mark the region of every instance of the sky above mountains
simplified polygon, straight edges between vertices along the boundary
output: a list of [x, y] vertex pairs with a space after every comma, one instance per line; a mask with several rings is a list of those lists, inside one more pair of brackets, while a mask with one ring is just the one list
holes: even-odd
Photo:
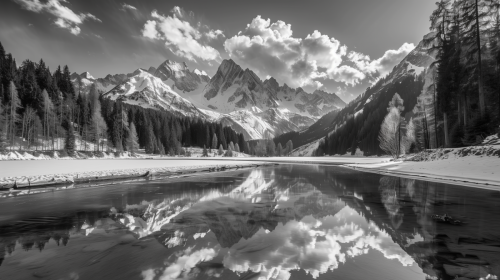
[[149, 1], [131, 0], [118, 1], [86, 0], [3, 0], [0, 12], [0, 40], [8, 52], [12, 53], [19, 63], [26, 58], [37, 61], [42, 57], [53, 71], [58, 64], [67, 64], [71, 71], [81, 72], [88, 71], [95, 77], [103, 77], [108, 74], [128, 73], [138, 68], [156, 67], [165, 60], [184, 61], [193, 69], [198, 68], [212, 76], [223, 59], [231, 58], [243, 67], [252, 69], [263, 79], [272, 76], [281, 84], [286, 83], [294, 88], [300, 86], [311, 92], [317, 88], [338, 94], [347, 102], [358, 95], [379, 77], [388, 73], [421, 39], [428, 31], [428, 19], [434, 7], [434, 0], [373, 0], [327, 1], [317, 0], [229, 1], [223, 0], [205, 1], [187, 0], [177, 1], [153, 0]]

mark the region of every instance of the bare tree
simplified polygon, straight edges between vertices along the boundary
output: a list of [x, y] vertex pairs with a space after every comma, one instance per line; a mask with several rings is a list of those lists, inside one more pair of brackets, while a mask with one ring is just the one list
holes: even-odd
[[395, 107], [391, 107], [382, 124], [379, 134], [378, 139], [380, 143], [380, 148], [385, 152], [389, 154], [394, 158], [398, 158], [400, 153], [400, 128], [402, 119], [399, 110]]

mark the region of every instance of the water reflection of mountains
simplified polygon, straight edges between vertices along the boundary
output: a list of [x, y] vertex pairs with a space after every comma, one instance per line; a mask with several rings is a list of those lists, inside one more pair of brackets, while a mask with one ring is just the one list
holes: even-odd
[[[177, 184], [170, 193], [160, 195], [156, 192], [127, 194], [122, 201], [113, 201], [111, 208], [96, 212], [80, 212], [68, 217], [47, 217], [29, 220], [0, 228], [0, 256], [12, 254], [17, 244], [24, 250], [42, 250], [51, 238], [63, 247], [75, 233], [81, 235], [90, 234], [94, 229], [102, 228], [106, 230], [129, 229], [139, 238], [152, 235], [163, 245], [170, 248], [187, 243], [189, 238], [212, 232], [220, 245], [231, 253], [232, 247], [264, 232], [271, 232], [292, 222], [300, 221], [309, 216], [322, 221], [347, 207], [362, 215], [368, 224], [374, 224], [379, 230], [384, 232], [419, 265], [430, 278], [443, 279], [454, 279], [459, 276], [468, 279], [495, 279], [493, 275], [500, 275], [500, 210], [500, 198], [497, 193], [373, 174], [353, 175], [351, 170], [326, 168], [314, 166], [289, 165], [268, 169], [256, 169], [241, 181], [227, 182], [206, 181], [194, 186], [189, 182]], [[462, 226], [437, 224], [430, 218], [434, 213], [458, 216], [467, 223]]]

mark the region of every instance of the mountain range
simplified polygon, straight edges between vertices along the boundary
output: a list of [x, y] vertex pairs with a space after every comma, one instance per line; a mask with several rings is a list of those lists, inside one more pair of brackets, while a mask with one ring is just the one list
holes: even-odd
[[317, 90], [312, 93], [307, 93], [301, 88], [292, 88], [285, 84], [281, 85], [272, 77], [263, 81], [250, 69], [243, 69], [229, 58], [221, 63], [215, 75], [211, 77], [204, 71], [196, 69], [191, 71], [186, 64], [168, 60], [156, 67], [151, 67], [147, 70], [140, 69], [128, 74], [110, 74], [103, 78], [94, 78], [88, 71], [81, 74], [73, 73], [71, 76], [76, 92], [81, 93], [88, 92], [93, 83], [103, 97], [149, 108], [161, 109], [186, 116], [221, 122], [225, 125], [232, 127], [237, 133], [243, 133], [246, 139], [269, 139], [284, 133], [306, 129], [324, 115], [332, 111], [343, 107], [347, 104], [333, 93]]

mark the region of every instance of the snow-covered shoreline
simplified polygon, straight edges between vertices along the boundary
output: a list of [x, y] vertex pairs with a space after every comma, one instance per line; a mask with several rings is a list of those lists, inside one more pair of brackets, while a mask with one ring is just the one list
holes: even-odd
[[44, 186], [90, 182], [114, 179], [127, 179], [143, 177], [154, 175], [168, 175], [185, 174], [194, 172], [215, 171], [223, 171], [229, 169], [252, 167], [263, 164], [262, 162], [230, 161], [225, 161], [217, 160], [200, 162], [193, 160], [177, 160], [171, 161], [134, 159], [136, 160], [125, 160], [59, 161], [55, 160], [47, 161], [22, 161], [0, 162], [0, 189], [9, 189], [15, 187], [20, 188], [34, 186]]
[[405, 177], [410, 177], [423, 180], [428, 180], [491, 189], [500, 190], [500, 145], [488, 145], [463, 148], [436, 150], [423, 156], [417, 155], [421, 158], [416, 161], [409, 160], [405, 161], [394, 161], [369, 164], [361, 163], [345, 164], [344, 167], [351, 168], [356, 170], [381, 174]]

